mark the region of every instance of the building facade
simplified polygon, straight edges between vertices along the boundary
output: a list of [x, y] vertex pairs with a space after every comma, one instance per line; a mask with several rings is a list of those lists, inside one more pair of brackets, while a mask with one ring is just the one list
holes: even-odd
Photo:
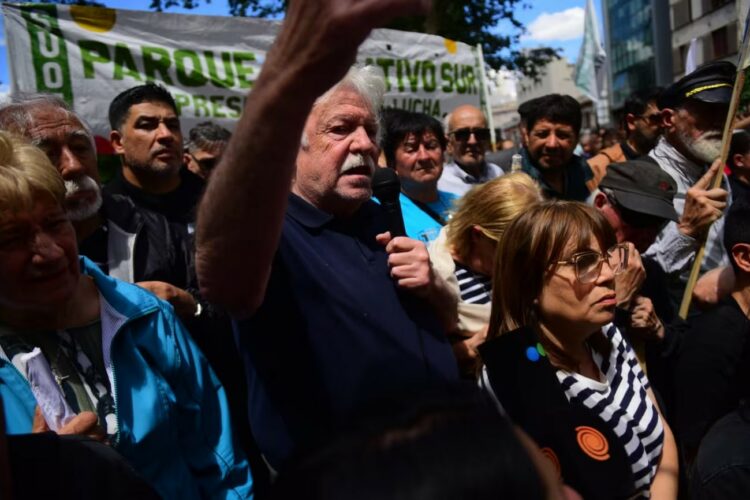
[[672, 74], [670, 61], [671, 51], [669, 12], [666, 4], [668, 0], [602, 0], [602, 7], [605, 30], [605, 47], [609, 62], [610, 108], [614, 110], [621, 108], [626, 98], [634, 91], [660, 85], [666, 85], [672, 81]]
[[633, 92], [655, 86], [666, 86], [684, 75], [690, 42], [695, 39], [693, 61], [696, 66], [707, 62], [724, 59], [736, 61], [737, 54], [748, 6], [748, 0], [602, 0], [602, 6], [605, 29], [605, 46], [609, 61], [610, 107], [615, 111], [621, 108], [628, 95]]

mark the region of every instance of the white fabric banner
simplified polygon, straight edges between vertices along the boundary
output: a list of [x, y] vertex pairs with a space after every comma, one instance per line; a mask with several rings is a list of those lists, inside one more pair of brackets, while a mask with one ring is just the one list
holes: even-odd
[[[164, 84], [176, 99], [184, 133], [198, 122], [211, 120], [232, 129], [243, 108], [244, 99], [256, 79], [280, 25], [275, 21], [247, 18], [187, 15], [47, 4], [12, 5], [3, 3], [3, 9], [11, 75], [11, 92], [44, 92], [58, 94], [88, 121], [97, 136], [108, 137], [109, 127], [107, 117], [109, 103], [120, 92], [150, 80]], [[358, 62], [372, 64], [381, 69], [386, 79], [387, 92], [385, 106], [409, 109], [441, 117], [460, 104], [480, 104], [481, 82], [478, 71], [482, 68], [472, 47], [437, 36], [383, 29], [374, 31], [358, 52]]]

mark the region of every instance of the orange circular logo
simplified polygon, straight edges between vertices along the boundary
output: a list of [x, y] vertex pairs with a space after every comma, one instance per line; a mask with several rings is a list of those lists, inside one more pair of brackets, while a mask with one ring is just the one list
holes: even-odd
[[552, 449], [548, 447], [540, 448], [541, 453], [551, 462], [554, 469], [559, 480], [561, 477], [561, 468], [560, 463], [558, 458]]
[[594, 428], [586, 426], [580, 426], [576, 428], [577, 434], [577, 441], [579, 446], [584, 453], [594, 460], [603, 461], [610, 459], [609, 450], [609, 445], [604, 435]]

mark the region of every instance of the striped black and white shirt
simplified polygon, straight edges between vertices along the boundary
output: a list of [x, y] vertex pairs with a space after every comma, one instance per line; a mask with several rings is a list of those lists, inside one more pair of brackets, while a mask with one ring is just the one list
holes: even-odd
[[455, 276], [458, 282], [460, 294], [462, 302], [473, 304], [486, 304], [491, 302], [492, 285], [490, 277], [473, 271], [459, 262], [455, 262]]
[[655, 475], [661, 455], [664, 439], [664, 429], [657, 411], [646, 391], [649, 387], [649, 382], [639, 365], [632, 347], [627, 343], [614, 325], [604, 326], [603, 331], [611, 341], [612, 349], [608, 359], [604, 359], [596, 352], [591, 353], [603, 376], [603, 382], [595, 381], [577, 373], [557, 370], [557, 377], [569, 401], [575, 400], [591, 410], [609, 426], [624, 447], [632, 469], [636, 487], [643, 496], [648, 497], [651, 483]]

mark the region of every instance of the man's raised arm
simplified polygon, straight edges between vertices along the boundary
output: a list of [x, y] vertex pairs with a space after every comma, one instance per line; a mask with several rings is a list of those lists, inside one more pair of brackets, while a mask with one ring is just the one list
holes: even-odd
[[342, 78], [355, 59], [357, 49], [372, 29], [398, 16], [426, 13], [430, 0], [292, 0], [278, 36], [266, 59], [259, 77], [247, 100], [241, 117], [226, 151], [208, 185], [198, 212], [196, 266], [201, 289], [206, 298], [224, 307], [237, 317], [251, 315], [262, 302], [274, 254], [277, 248], [297, 153], [305, 121], [317, 97]]

